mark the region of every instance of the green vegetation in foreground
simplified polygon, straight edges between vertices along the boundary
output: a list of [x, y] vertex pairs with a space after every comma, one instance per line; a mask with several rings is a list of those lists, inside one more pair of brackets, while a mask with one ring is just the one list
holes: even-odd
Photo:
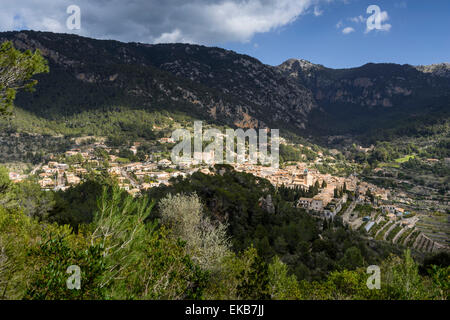
[[18, 91], [23, 89], [28, 91], [32, 91], [33, 87], [37, 84], [37, 80], [32, 79], [32, 77], [40, 73], [45, 73], [49, 72], [47, 62], [41, 55], [39, 50], [37, 50], [33, 53], [29, 50], [22, 52], [14, 48], [12, 42], [7, 41], [0, 44], [0, 117], [10, 114]]
[[[342, 241], [322, 241], [314, 238], [301, 242], [306, 254], [311, 248], [317, 260], [324, 259], [328, 252], [339, 254], [340, 248], [328, 247], [334, 243], [347, 243], [341, 266], [335, 266], [316, 280], [299, 280], [284, 261], [290, 256], [279, 252], [289, 250], [290, 237], [295, 235], [289, 208], [277, 200], [282, 211], [267, 216], [256, 207], [245, 207], [253, 201], [251, 189], [258, 192], [259, 184], [252, 178], [243, 174], [227, 173], [224, 182], [235, 180], [233, 187], [242, 186], [234, 195], [224, 188], [219, 176], [204, 188], [216, 187], [212, 197], [191, 193], [166, 195], [155, 202], [145, 195], [133, 198], [106, 180], [102, 183], [90, 182], [91, 192], [80, 193], [84, 184], [66, 194], [60, 193], [61, 199], [52, 199], [52, 194], [31, 188], [32, 181], [12, 185], [7, 178], [7, 173], [3, 168], [0, 174], [0, 285], [1, 299], [258, 299], [448, 299], [449, 256], [432, 259], [420, 266], [407, 250], [403, 255], [389, 254], [380, 263], [382, 277], [381, 290], [369, 290], [366, 286], [367, 277], [362, 243], [349, 239], [349, 231], [342, 227], [328, 226], [323, 235], [343, 237]], [[236, 227], [239, 220], [247, 230], [254, 218], [266, 220], [261, 227], [270, 229], [278, 228], [273, 249], [275, 254], [270, 258], [250, 243], [246, 246], [246, 235], [228, 231]], [[83, 284], [80, 290], [66, 290], [67, 268], [71, 265], [81, 266]], [[76, 232], [63, 221], [72, 215], [66, 209], [80, 210], [77, 204], [94, 201], [82, 208], [91, 219], [77, 224]], [[210, 211], [220, 189], [223, 201], [217, 212]], [[298, 227], [307, 226], [314, 221], [297, 211], [302, 218], [296, 222]], [[224, 208], [231, 218], [228, 222], [219, 220], [212, 213], [219, 214]], [[244, 197], [233, 204], [230, 200], [239, 195]], [[246, 214], [252, 212], [263, 216], [252, 218]], [[210, 177], [196, 176], [206, 183]], [[244, 245], [242, 250], [235, 250], [236, 244]], [[309, 264], [305, 264], [304, 269], [309, 270]], [[51, 205], [59, 208], [56, 212]]]

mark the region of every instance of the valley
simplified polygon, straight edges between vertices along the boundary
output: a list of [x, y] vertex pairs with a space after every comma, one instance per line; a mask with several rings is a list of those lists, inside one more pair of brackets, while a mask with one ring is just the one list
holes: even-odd
[[[36, 75], [35, 91], [18, 91], [12, 110], [0, 117], [0, 246], [7, 242], [8, 254], [25, 266], [19, 271], [28, 274], [25, 256], [30, 254], [43, 271], [32, 273], [21, 289], [21, 297], [41, 298], [40, 281], [62, 266], [48, 262], [46, 257], [74, 259], [86, 265], [91, 275], [90, 289], [79, 294], [104, 299], [106, 290], [113, 298], [266, 299], [277, 297], [297, 299], [386, 299], [409, 298], [409, 290], [393, 291], [406, 264], [421, 286], [417, 297], [449, 299], [441, 278], [447, 276], [450, 250], [450, 64], [424, 66], [372, 63], [349, 69], [333, 69], [301, 59], [290, 59], [277, 66], [267, 65], [250, 56], [215, 47], [186, 44], [149, 44], [92, 39], [71, 34], [28, 31], [0, 32], [0, 42], [9, 41], [19, 50], [40, 50], [51, 72]], [[173, 135], [179, 129], [194, 130], [194, 121], [202, 121], [204, 129], [214, 129], [221, 134], [227, 129], [264, 129], [267, 133], [279, 128], [279, 166], [262, 165], [260, 150], [255, 164], [248, 157], [241, 163], [216, 161], [214, 151], [200, 152], [201, 159], [174, 161], [172, 151], [178, 142]], [[378, 292], [365, 288], [366, 269], [370, 265], [379, 265], [394, 281]], [[165, 271], [167, 267], [177, 269], [172, 280]], [[243, 149], [250, 154], [251, 142], [244, 139]], [[173, 284], [173, 288], [159, 289], [158, 282]], [[15, 236], [20, 233], [20, 249], [15, 248]], [[4, 293], [16, 298], [16, 291], [6, 288]], [[200, 144], [203, 149], [211, 142], [205, 138]], [[194, 146], [196, 142], [188, 136], [187, 145]], [[239, 149], [233, 145], [231, 152], [235, 156]], [[272, 138], [265, 146], [274, 146]], [[7, 267], [11, 275], [17, 271]]]

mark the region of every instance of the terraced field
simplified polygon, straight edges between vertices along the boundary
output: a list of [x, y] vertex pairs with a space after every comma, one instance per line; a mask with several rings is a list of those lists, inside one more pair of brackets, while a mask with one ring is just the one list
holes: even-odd
[[396, 236], [395, 238], [394, 236], [393, 243], [395, 243], [404, 244], [405, 240], [414, 230], [414, 228], [403, 228]]
[[[421, 218], [421, 220], [412, 228], [402, 224], [402, 221], [393, 222], [377, 215], [374, 219], [371, 220], [375, 222], [367, 234], [377, 240], [382, 240], [408, 247], [411, 247], [417, 250], [425, 252], [435, 252], [441, 250], [450, 250], [449, 241], [449, 228], [449, 222], [447, 216], [433, 216]], [[363, 222], [358, 229], [362, 232], [364, 232], [364, 228], [369, 222]]]
[[388, 242], [393, 242], [394, 237], [403, 229], [405, 229], [399, 224], [398, 224], [392, 229], [391, 229], [389, 233], [385, 236], [385, 240], [390, 241]]
[[375, 236], [379, 230], [381, 230], [384, 226], [384, 225], [388, 223], [388, 221], [387, 220], [383, 220], [381, 221], [377, 224], [372, 227], [369, 233], [371, 236]]
[[450, 215], [444, 215], [425, 216], [421, 217], [420, 220], [417, 224], [417, 228], [422, 232], [429, 238], [435, 241], [439, 242], [448, 246], [450, 246]]
[[391, 221], [389, 221], [376, 233], [375, 238], [375, 239], [379, 240], [383, 240], [384, 234], [393, 226], [393, 222]]

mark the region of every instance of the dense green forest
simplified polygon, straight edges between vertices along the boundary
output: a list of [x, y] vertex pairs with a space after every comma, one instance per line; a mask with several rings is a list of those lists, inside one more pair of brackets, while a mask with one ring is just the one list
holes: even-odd
[[[114, 181], [100, 177], [63, 192], [44, 192], [32, 180], [14, 184], [9, 182], [6, 169], [0, 169], [0, 293], [2, 299], [448, 299], [449, 254], [434, 255], [423, 260], [382, 243], [366, 241], [361, 235], [346, 228], [338, 221], [323, 221], [293, 207], [291, 200], [312, 190], [277, 190], [266, 181], [248, 174], [235, 172], [226, 166], [218, 166], [216, 175], [193, 174], [190, 178], [173, 181], [170, 187], [153, 189], [147, 194], [134, 198], [117, 188]], [[368, 290], [366, 268], [371, 263], [381, 267], [381, 290]], [[80, 290], [67, 290], [67, 269], [71, 264], [81, 267], [82, 283]]]

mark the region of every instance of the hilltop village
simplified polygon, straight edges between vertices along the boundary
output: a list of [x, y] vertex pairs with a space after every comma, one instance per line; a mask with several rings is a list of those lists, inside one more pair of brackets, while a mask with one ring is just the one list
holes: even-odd
[[[22, 174], [10, 171], [10, 179], [14, 182], [19, 182], [30, 176], [36, 175], [41, 188], [47, 190], [65, 190], [70, 187], [79, 184], [91, 172], [98, 172], [101, 168], [106, 169], [109, 174], [117, 179], [119, 186], [134, 196], [141, 191], [164, 184], [168, 185], [170, 178], [181, 176], [185, 177], [197, 171], [210, 175], [209, 167], [215, 163], [213, 162], [208, 165], [197, 161], [173, 163], [168, 159], [154, 159], [149, 155], [146, 162], [125, 162], [113, 153], [113, 148], [97, 142], [86, 148], [74, 148], [66, 151], [63, 157], [52, 156], [52, 160], [39, 165], [28, 174]], [[364, 201], [364, 196], [368, 189], [378, 199], [387, 201], [390, 194], [388, 190], [360, 181], [354, 174], [347, 178], [334, 176], [330, 174], [321, 174], [318, 170], [308, 168], [308, 164], [304, 162], [299, 162], [294, 165], [289, 165], [282, 168], [276, 168], [252, 164], [233, 164], [234, 170], [252, 174], [256, 176], [268, 179], [274, 186], [299, 187], [307, 189], [317, 182], [324, 187], [320, 189], [320, 193], [310, 200], [319, 200], [321, 205], [314, 205], [315, 211], [322, 211], [328, 204], [334, 200], [334, 190], [346, 186], [347, 190], [354, 192], [359, 189], [360, 201]], [[135, 154], [138, 146], [134, 146], [129, 149]], [[164, 142], [171, 143], [170, 138], [163, 138]], [[205, 153], [203, 158], [212, 157]]]
[[[65, 152], [64, 156], [58, 161], [56, 156], [52, 156], [53, 160], [39, 165], [28, 174], [22, 174], [10, 171], [10, 179], [14, 182], [19, 182], [31, 176], [36, 175], [41, 188], [47, 190], [65, 190], [82, 182], [90, 172], [97, 172], [101, 169], [106, 169], [108, 173], [118, 181], [120, 187], [134, 195], [144, 190], [164, 184], [168, 185], [171, 178], [181, 176], [185, 177], [199, 171], [205, 174], [210, 174], [209, 165], [193, 161], [174, 164], [171, 160], [165, 158], [161, 159], [154, 159], [149, 155], [146, 162], [130, 162], [126, 163], [120, 158], [112, 153], [113, 149], [100, 142], [96, 142], [91, 146], [83, 148], [73, 148]], [[308, 162], [299, 162], [294, 165], [289, 165], [282, 168], [276, 168], [252, 164], [233, 164], [234, 170], [252, 174], [269, 180], [274, 186], [299, 187], [307, 189], [317, 183], [321, 186], [319, 194], [310, 199], [302, 197], [300, 206], [320, 212], [325, 212], [329, 204], [336, 204], [335, 189], [340, 189], [345, 185], [347, 190], [358, 193], [358, 201], [365, 202], [367, 191], [379, 201], [388, 201], [390, 194], [389, 190], [361, 181], [354, 175], [345, 178], [334, 176], [330, 174], [321, 174], [318, 170], [308, 168]], [[136, 155], [138, 144], [137, 143], [129, 149]], [[172, 143], [171, 138], [162, 138], [160, 142], [165, 143]], [[211, 155], [205, 153], [204, 158]]]
[[[316, 191], [311, 197], [301, 197], [294, 205], [300, 208], [306, 209], [309, 213], [324, 219], [340, 216], [349, 227], [364, 231], [373, 238], [404, 244], [427, 251], [437, 251], [447, 247], [439, 241], [432, 240], [417, 227], [420, 222], [420, 213], [415, 213], [405, 200], [389, 190], [361, 180], [354, 173], [345, 177], [322, 173], [314, 167], [314, 163], [319, 163], [326, 157], [318, 151], [318, 158], [313, 161], [295, 162], [277, 168], [247, 163], [232, 165], [234, 170], [251, 174], [269, 180], [274, 186]], [[145, 161], [133, 162], [118, 156], [118, 150], [97, 141], [91, 144], [72, 148], [61, 155], [52, 155], [51, 160], [40, 164], [27, 174], [18, 173], [13, 171], [9, 173], [11, 181], [18, 182], [28, 178], [35, 178], [43, 190], [65, 190], [86, 180], [89, 175], [103, 173], [116, 180], [119, 186], [134, 196], [151, 188], [170, 184], [170, 178], [186, 177], [198, 171], [205, 174], [215, 174], [212, 168], [214, 155], [210, 153], [203, 153], [203, 158], [208, 164], [194, 160], [172, 163], [168, 154], [159, 154], [145, 155]], [[140, 145], [138, 141], [128, 149], [132, 154], [136, 154]], [[157, 141], [161, 144], [171, 144], [175, 142], [170, 138], [162, 138]]]

